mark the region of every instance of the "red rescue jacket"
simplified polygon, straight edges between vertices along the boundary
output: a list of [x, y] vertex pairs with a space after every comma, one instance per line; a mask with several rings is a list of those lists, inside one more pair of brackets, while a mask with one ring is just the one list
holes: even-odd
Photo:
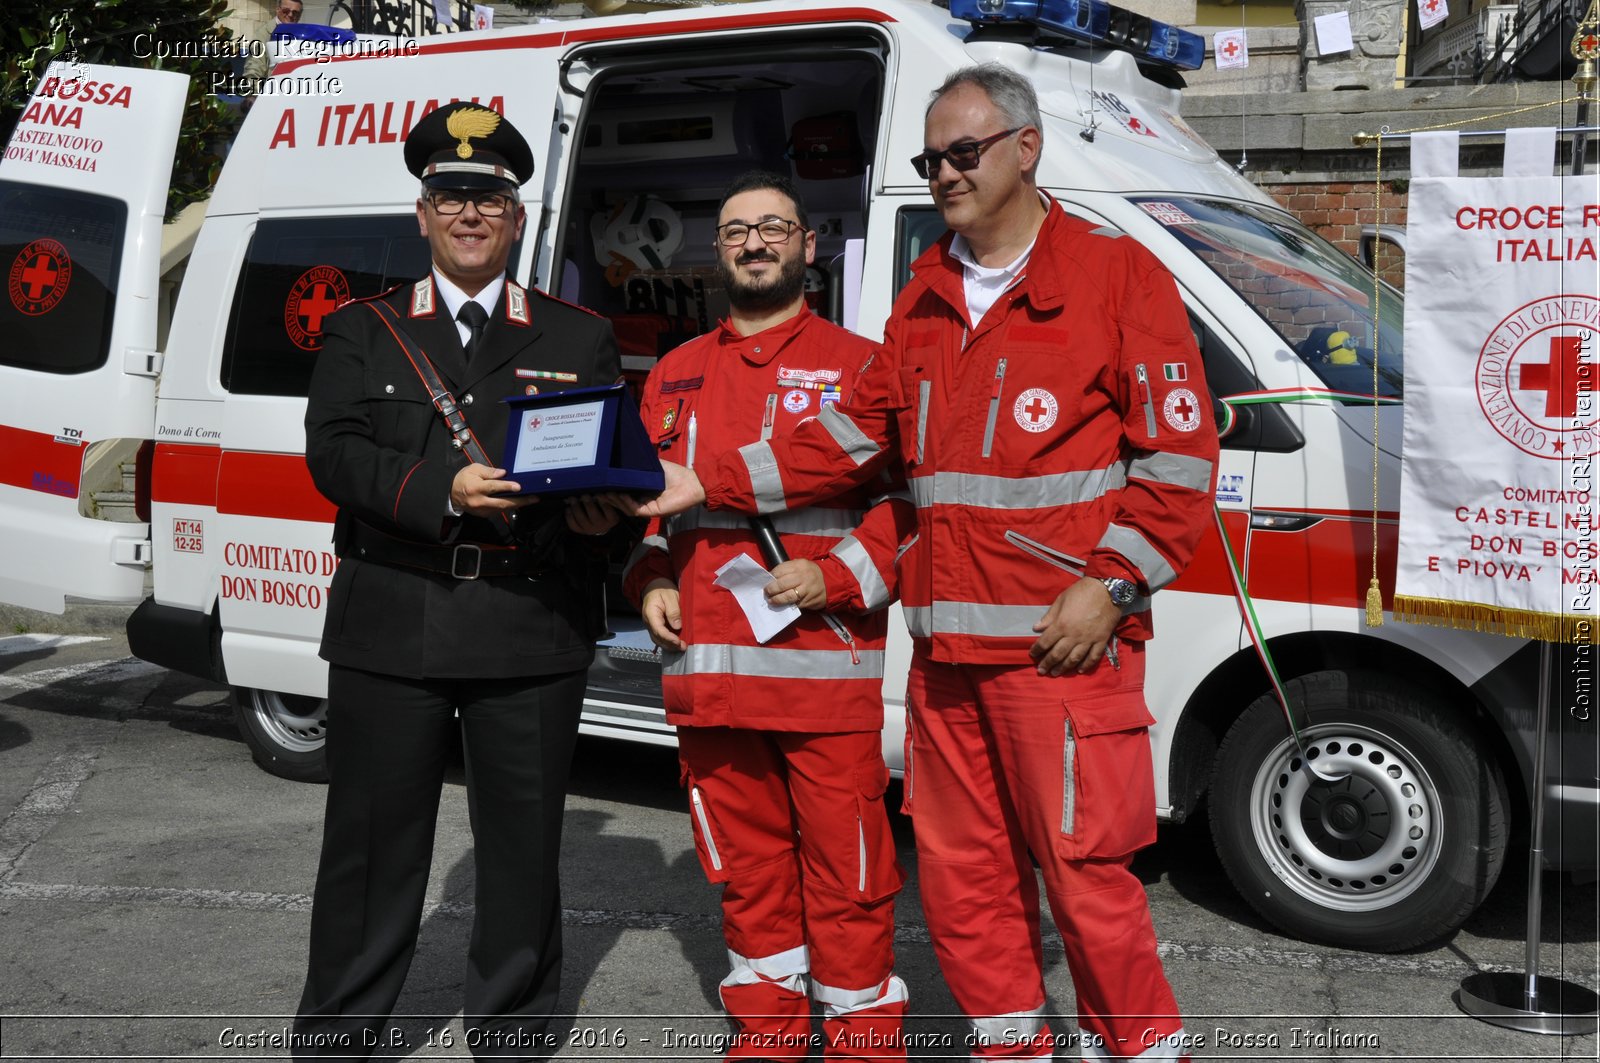
[[[744, 514], [699, 508], [651, 524], [624, 572], [624, 592], [638, 606], [649, 582], [664, 577], [677, 583], [687, 652], [663, 654], [663, 691], [668, 721], [676, 725], [725, 726], [818, 732], [879, 729], [883, 720], [881, 689], [887, 606], [896, 596], [895, 556], [916, 520], [903, 484], [880, 476], [807, 508], [772, 516], [788, 556], [815, 560], [823, 571], [829, 607], [854, 637], [849, 647], [818, 613], [808, 612], [765, 644], [759, 644], [732, 593], [713, 584], [718, 568], [740, 553], [769, 568]], [[842, 399], [877, 346], [804, 310], [796, 317], [750, 337], [741, 336], [728, 324], [669, 353], [654, 367], [645, 387], [641, 413], [663, 459], [703, 466], [751, 442], [781, 438]]]
[[1033, 625], [1077, 574], [1135, 580], [1142, 593], [1117, 629], [1123, 639], [1150, 638], [1149, 596], [1184, 570], [1208, 521], [1219, 447], [1200, 359], [1174, 279], [1149, 251], [1129, 237], [1069, 216], [1052, 201], [1023, 274], [973, 328], [967, 314], [961, 264], [949, 255], [950, 235], [916, 261], [913, 279], [896, 301], [882, 349], [847, 402], [828, 407], [814, 429], [793, 438], [749, 445], [700, 471], [711, 508], [771, 512], [809, 504], [846, 482], [857, 482], [887, 458], [899, 458], [917, 508], [917, 536], [900, 561], [900, 591], [911, 633], [937, 661], [1021, 665], [1037, 637]]

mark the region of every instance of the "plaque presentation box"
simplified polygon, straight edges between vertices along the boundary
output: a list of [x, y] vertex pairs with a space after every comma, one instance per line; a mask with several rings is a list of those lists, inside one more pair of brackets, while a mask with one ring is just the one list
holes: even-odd
[[520, 484], [522, 494], [545, 496], [607, 492], [624, 492], [654, 496], [664, 488], [664, 475], [654, 447], [643, 428], [637, 406], [624, 383], [505, 398], [509, 416], [503, 464], [508, 478]]

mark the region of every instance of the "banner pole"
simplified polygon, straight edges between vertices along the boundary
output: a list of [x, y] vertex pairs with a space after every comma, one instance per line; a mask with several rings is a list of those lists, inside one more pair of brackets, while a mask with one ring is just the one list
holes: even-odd
[[1528, 909], [1525, 972], [1479, 972], [1464, 978], [1454, 997], [1460, 1010], [1489, 1024], [1529, 1033], [1566, 1036], [1595, 1033], [1600, 997], [1588, 989], [1561, 978], [1540, 978], [1538, 974], [1542, 916], [1543, 836], [1546, 782], [1545, 777], [1552, 675], [1554, 670], [1553, 642], [1542, 641], [1540, 655], [1534, 751], [1531, 838], [1528, 871]]

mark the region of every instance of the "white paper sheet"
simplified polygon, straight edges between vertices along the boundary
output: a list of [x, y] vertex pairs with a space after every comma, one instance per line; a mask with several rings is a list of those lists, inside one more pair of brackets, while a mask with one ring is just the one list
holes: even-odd
[[1328, 56], [1353, 51], [1353, 37], [1348, 11], [1336, 11], [1328, 14], [1316, 16], [1314, 23], [1317, 46], [1319, 56]]
[[772, 581], [773, 575], [747, 555], [741, 554], [726, 563], [717, 570], [715, 584], [732, 592], [748, 620], [758, 642], [765, 643], [800, 617], [802, 611], [795, 605], [773, 606], [766, 598], [762, 590]]

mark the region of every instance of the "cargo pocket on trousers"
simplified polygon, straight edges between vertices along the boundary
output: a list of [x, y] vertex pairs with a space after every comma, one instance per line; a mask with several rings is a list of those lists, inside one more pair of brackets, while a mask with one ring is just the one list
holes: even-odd
[[855, 772], [856, 796], [856, 880], [852, 884], [858, 901], [873, 902], [892, 896], [899, 891], [903, 882], [903, 874], [898, 862], [896, 849], [884, 798], [890, 777], [887, 766], [880, 759], [874, 764], [859, 764]]
[[1066, 859], [1113, 858], [1132, 853], [1156, 840], [1153, 770], [1148, 728], [1153, 721], [1139, 689], [1126, 689], [1102, 695], [1064, 700], [1062, 812], [1058, 854]]
[[689, 795], [692, 828], [698, 857], [709, 882], [720, 883], [728, 881], [731, 876], [725, 861], [725, 850], [719, 840], [721, 836], [711, 804], [695, 781], [688, 769], [683, 768], [680, 781]]

